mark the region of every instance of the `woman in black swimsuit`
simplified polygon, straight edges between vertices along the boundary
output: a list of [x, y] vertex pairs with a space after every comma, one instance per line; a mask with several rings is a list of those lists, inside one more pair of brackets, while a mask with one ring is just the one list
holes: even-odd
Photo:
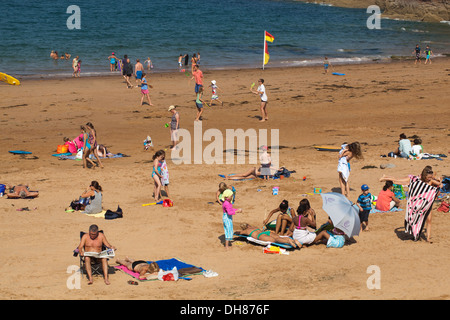
[[127, 257], [123, 260], [116, 260], [116, 264], [117, 263], [124, 266], [130, 270], [131, 271], [135, 271], [133, 272], [139, 273], [139, 280], [146, 280], [153, 279], [157, 278], [158, 272], [160, 268], [156, 262], [153, 262], [149, 264], [147, 261], [141, 260], [136, 260], [130, 259]]

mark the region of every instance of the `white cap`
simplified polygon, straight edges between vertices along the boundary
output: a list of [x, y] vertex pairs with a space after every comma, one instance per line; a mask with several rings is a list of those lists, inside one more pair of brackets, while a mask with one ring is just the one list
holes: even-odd
[[217, 81], [213, 80], [210, 82], [215, 85], [217, 83], [215, 82]]

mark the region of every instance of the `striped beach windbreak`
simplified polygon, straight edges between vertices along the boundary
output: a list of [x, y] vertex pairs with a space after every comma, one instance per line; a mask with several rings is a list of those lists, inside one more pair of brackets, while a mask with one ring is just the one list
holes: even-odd
[[413, 235], [416, 242], [418, 240], [422, 231], [424, 222], [430, 212], [438, 191], [438, 188], [430, 185], [424, 182], [417, 176], [410, 175], [409, 191], [408, 192], [407, 208], [405, 218], [405, 232]]

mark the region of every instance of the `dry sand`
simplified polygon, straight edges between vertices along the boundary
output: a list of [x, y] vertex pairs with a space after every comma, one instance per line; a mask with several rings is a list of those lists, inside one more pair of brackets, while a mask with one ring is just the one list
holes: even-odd
[[[180, 105], [181, 127], [192, 131], [195, 116], [194, 85], [185, 74], [176, 72], [150, 75], [152, 106], [140, 107], [140, 89], [128, 89], [120, 76], [93, 78], [42, 80], [25, 80], [17, 87], [0, 84], [1, 144], [0, 184], [26, 183], [40, 192], [39, 198], [32, 200], [12, 200], [0, 198], [1, 267], [0, 299], [265, 299], [448, 299], [450, 282], [448, 274], [450, 240], [448, 236], [449, 214], [433, 210], [432, 244], [425, 241], [413, 242], [403, 235], [404, 212], [373, 214], [369, 218], [370, 230], [355, 237], [356, 242], [341, 249], [327, 249], [324, 244], [293, 251], [288, 256], [263, 254], [263, 247], [241, 242], [235, 243], [230, 252], [224, 251], [221, 207], [211, 203], [221, 179], [217, 174], [243, 172], [253, 165], [236, 165], [174, 165], [168, 156], [172, 208], [140, 205], [152, 202], [151, 158], [154, 151], [144, 151], [142, 143], [148, 134], [153, 138], [156, 150], [170, 146], [170, 135], [164, 124], [170, 121], [169, 104]], [[364, 159], [352, 162], [350, 199], [356, 201], [362, 184], [368, 184], [376, 196], [383, 184], [377, 181], [384, 174], [403, 176], [420, 173], [425, 165], [431, 165], [438, 174], [450, 174], [449, 159], [412, 161], [379, 157], [396, 148], [399, 133], [421, 136], [426, 153], [449, 153], [449, 81], [450, 59], [434, 59], [433, 64], [414, 66], [412, 61], [378, 64], [337, 66], [331, 71], [344, 72], [346, 76], [324, 75], [322, 67], [255, 70], [204, 70], [206, 84], [214, 78], [222, 90], [220, 96], [226, 104], [205, 109], [202, 129], [280, 129], [280, 164], [296, 172], [290, 179], [264, 181], [258, 180], [235, 182], [238, 197], [235, 206], [245, 211], [234, 218], [235, 231], [242, 221], [260, 226], [266, 214], [286, 198], [295, 209], [303, 194], [312, 192], [314, 187], [321, 187], [324, 192], [339, 191], [336, 153], [315, 151], [314, 144], [339, 145], [344, 142], [362, 142]], [[217, 272], [220, 276], [213, 278], [194, 276], [192, 281], [165, 282], [153, 281], [134, 286], [127, 285], [128, 276], [119, 272], [110, 275], [111, 286], [106, 286], [98, 276], [90, 287], [83, 278], [80, 289], [69, 290], [66, 284], [68, 267], [79, 263], [71, 254], [79, 242], [79, 231], [86, 231], [94, 222], [103, 229], [109, 241], [118, 248], [117, 255], [150, 260], [176, 258]], [[81, 161], [61, 160], [51, 156], [65, 136], [74, 137], [79, 134], [79, 126], [89, 121], [94, 123], [101, 143], [107, 145], [113, 153], [121, 152], [131, 157], [104, 160], [105, 169], [83, 169]], [[115, 210], [120, 203], [125, 218], [111, 221], [86, 216], [78, 213], [65, 213], [65, 209], [92, 181], [97, 179], [103, 188], [103, 208]], [[249, 85], [261, 77], [265, 78], [269, 101], [269, 122], [259, 123], [259, 98], [249, 92]], [[377, 265], [381, 272], [381, 289], [367, 289], [368, 266]], [[319, 195], [307, 195], [321, 224], [327, 220]], [[32, 151], [32, 155], [23, 157], [7, 153], [16, 149]], [[380, 169], [380, 164], [395, 163], [394, 169]], [[278, 196], [271, 195], [273, 185], [281, 188]], [[21, 207], [38, 208], [30, 211], [15, 211]], [[365, 165], [377, 168], [362, 169]]]

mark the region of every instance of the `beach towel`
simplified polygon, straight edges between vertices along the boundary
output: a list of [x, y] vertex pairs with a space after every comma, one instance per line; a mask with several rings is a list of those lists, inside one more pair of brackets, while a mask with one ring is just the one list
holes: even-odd
[[394, 207], [388, 211], [382, 211], [374, 208], [370, 210], [369, 214], [376, 213], [381, 213], [392, 212], [396, 212], [403, 211], [403, 209], [395, 207]]
[[418, 240], [422, 231], [424, 223], [431, 209], [437, 194], [438, 188], [425, 183], [417, 176], [410, 175], [409, 192], [405, 217], [405, 233], [413, 234], [415, 242]]
[[[81, 160], [75, 156], [77, 155], [61, 155], [57, 158], [60, 160]], [[117, 158], [128, 157], [130, 156], [120, 153], [116, 154], [109, 154], [108, 157], [100, 157], [100, 159]], [[95, 157], [94, 158], [95, 160]]]
[[[171, 270], [176, 267], [179, 273], [184, 275], [181, 278], [182, 280], [185, 275], [191, 275], [202, 274], [200, 273], [206, 270], [200, 267], [197, 267], [191, 264], [188, 264], [176, 258], [161, 260], [155, 261], [162, 270], [166, 271]], [[120, 265], [113, 268], [120, 270], [129, 275], [137, 280], [142, 281], [148, 281], [159, 280], [157, 279], [151, 279], [145, 280], [139, 279], [139, 273], [130, 270], [124, 266]], [[182, 269], [189, 270], [193, 270], [194, 273], [184, 273]], [[150, 263], [154, 261], [146, 261]], [[201, 270], [199, 272], [195, 272], [195, 271]]]
[[251, 242], [261, 245], [265, 246], [270, 245], [278, 246], [284, 248], [288, 249], [292, 249], [293, 248], [290, 244], [284, 243], [271, 242], [267, 241], [262, 241], [254, 238], [247, 235], [238, 234], [234, 234], [234, 236], [242, 237]]
[[343, 179], [347, 182], [349, 177], [350, 171], [348, 163], [346, 157], [343, 157], [339, 159], [337, 171], [342, 174]]

